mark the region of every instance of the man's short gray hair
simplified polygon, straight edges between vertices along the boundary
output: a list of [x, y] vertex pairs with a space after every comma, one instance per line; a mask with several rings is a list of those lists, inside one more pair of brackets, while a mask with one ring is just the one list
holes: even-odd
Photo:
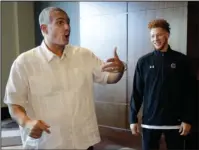
[[49, 24], [50, 22], [50, 13], [53, 11], [60, 11], [66, 13], [65, 11], [60, 8], [56, 7], [48, 7], [44, 9], [43, 9], [39, 16], [39, 25], [41, 26], [43, 24]]

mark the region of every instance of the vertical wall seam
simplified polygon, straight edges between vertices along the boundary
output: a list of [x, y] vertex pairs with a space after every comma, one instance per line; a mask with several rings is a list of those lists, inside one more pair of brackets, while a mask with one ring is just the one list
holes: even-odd
[[126, 62], [127, 66], [126, 75], [126, 105], [127, 103], [126, 108], [126, 118], [125, 116], [126, 120], [126, 127], [128, 130], [129, 126], [129, 122], [128, 124], [129, 120], [128, 122], [129, 118], [129, 114], [128, 116], [129, 110], [128, 112], [129, 108], [128, 110], [129, 106], [128, 98], [129, 100], [128, 91], [128, 3], [130, 2], [126, 2], [126, 37], [127, 35], [126, 40]]
[[19, 24], [18, 19], [19, 19], [18, 16], [18, 2], [13, 2], [14, 4], [14, 12], [13, 16], [14, 14], [14, 19], [15, 33], [15, 37], [16, 51], [16, 56], [18, 56], [20, 54], [19, 45], [20, 40], [19, 35], [19, 26], [18, 22]]

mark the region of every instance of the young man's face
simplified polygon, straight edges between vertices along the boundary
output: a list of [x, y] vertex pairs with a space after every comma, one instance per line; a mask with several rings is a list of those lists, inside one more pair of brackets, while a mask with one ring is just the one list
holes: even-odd
[[50, 22], [46, 27], [46, 36], [49, 42], [52, 42], [50, 43], [55, 44], [60, 46], [64, 46], [68, 44], [69, 42], [70, 30], [69, 19], [66, 13], [61, 11], [52, 11], [50, 14]]
[[169, 33], [165, 30], [163, 28], [157, 27], [159, 28], [152, 28], [150, 32], [151, 37], [151, 41], [156, 50], [161, 50], [165, 48], [168, 44]]

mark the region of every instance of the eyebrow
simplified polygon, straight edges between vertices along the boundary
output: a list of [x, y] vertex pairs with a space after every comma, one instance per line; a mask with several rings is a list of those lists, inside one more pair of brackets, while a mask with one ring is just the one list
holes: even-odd
[[58, 19], [57, 17], [56, 22], [60, 20], [66, 20], [69, 25], [70, 23], [70, 19], [68, 18], [64, 19], [66, 18], [61, 17], [59, 18]]
[[57, 18], [56, 21], [59, 20], [66, 20], [63, 18]]

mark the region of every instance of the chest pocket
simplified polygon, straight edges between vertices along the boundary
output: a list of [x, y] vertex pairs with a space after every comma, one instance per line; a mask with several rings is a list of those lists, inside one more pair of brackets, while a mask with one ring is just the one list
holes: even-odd
[[48, 75], [50, 74], [44, 73], [39, 74], [41, 75], [32, 76], [29, 78], [30, 90], [31, 94], [34, 95], [39, 96], [43, 96], [48, 95], [51, 91], [52, 93], [52, 85], [51, 80], [52, 82], [51, 76]]

